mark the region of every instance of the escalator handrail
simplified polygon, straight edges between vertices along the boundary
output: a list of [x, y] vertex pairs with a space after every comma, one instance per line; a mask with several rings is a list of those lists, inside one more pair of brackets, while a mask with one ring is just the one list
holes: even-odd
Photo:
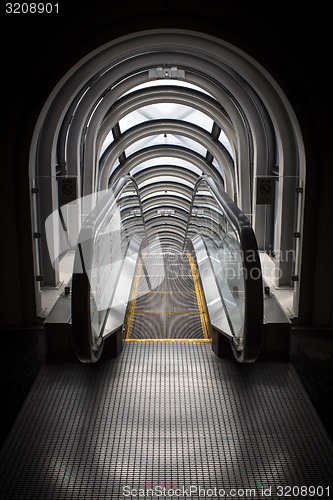
[[[106, 199], [103, 207], [98, 206], [103, 202], [104, 196], [92, 211], [86, 218], [82, 224], [81, 231], [86, 231], [86, 235], [84, 237], [81, 232], [80, 235], [78, 245], [79, 253], [75, 252], [80, 258], [76, 260], [76, 266], [74, 262], [74, 272], [85, 272], [85, 264], [82, 259], [82, 253], [80, 250], [80, 241], [93, 241], [95, 234], [108, 213], [113, 209], [119, 196], [128, 183], [132, 182], [136, 191], [139, 203], [141, 214], [140, 214], [145, 234], [145, 237], [148, 242], [145, 220], [144, 220], [142, 203], [137, 183], [131, 175], [127, 174], [118, 179], [114, 188], [112, 188], [112, 192], [108, 199]], [[106, 192], [106, 197], [109, 195]]]
[[212, 193], [223, 210], [232, 226], [236, 229], [239, 236], [242, 236], [242, 232], [247, 231], [248, 226], [253, 233], [253, 231], [249, 221], [242, 211], [238, 207], [227, 194], [221, 186], [217, 184], [215, 180], [210, 175], [203, 175], [198, 178], [194, 187], [193, 192], [189, 213], [189, 217], [185, 234], [185, 243], [186, 240], [192, 214], [193, 206], [196, 193], [201, 183], [204, 182], [208, 185]]
[[[242, 252], [242, 260], [243, 268], [246, 270], [244, 283], [245, 289], [245, 302], [244, 335], [245, 341], [241, 350], [237, 349], [236, 345], [232, 344], [235, 357], [241, 362], [251, 362], [255, 360], [259, 353], [261, 345], [263, 322], [263, 289], [260, 259], [255, 235], [252, 227], [248, 219], [227, 194], [222, 187], [218, 185], [210, 176], [204, 175], [199, 177], [194, 188], [184, 242], [184, 248], [187, 241], [187, 236], [190, 225], [194, 203], [196, 193], [201, 183], [205, 183], [213, 195], [229, 222], [236, 231], [238, 235]], [[253, 270], [258, 271], [257, 275], [253, 277]], [[247, 258], [251, 254], [251, 259]]]
[[[144, 239], [148, 244], [147, 233], [143, 213], [143, 209], [138, 186], [134, 178], [128, 174], [120, 178], [111, 192], [106, 194], [97, 204], [96, 206], [83, 222], [80, 233], [75, 253], [73, 274], [72, 279], [72, 330], [74, 346], [79, 359], [83, 362], [96, 362], [99, 358], [102, 348], [95, 352], [92, 347], [91, 338], [90, 305], [90, 283], [88, 272], [92, 265], [93, 247], [96, 235], [101, 225], [104, 221], [107, 215], [114, 209], [119, 197], [129, 182], [132, 182], [137, 194], [141, 213], [141, 218], [144, 230]], [[100, 334], [102, 339], [108, 313], [108, 311]], [[109, 311], [111, 304], [111, 300], [107, 310]]]

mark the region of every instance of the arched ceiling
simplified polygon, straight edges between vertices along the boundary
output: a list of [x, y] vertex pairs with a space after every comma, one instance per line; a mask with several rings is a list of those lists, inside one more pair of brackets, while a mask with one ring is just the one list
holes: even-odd
[[[78, 194], [82, 196], [96, 193], [84, 207], [83, 213], [89, 213], [98, 199], [98, 192], [111, 188], [120, 176], [130, 173], [138, 183], [148, 233], [152, 239], [159, 237], [165, 247], [176, 249], [182, 248], [191, 197], [196, 180], [202, 174], [210, 174], [219, 183], [246, 214], [254, 214], [255, 175], [271, 173], [275, 164], [277, 146], [290, 129], [289, 115], [281, 104], [283, 99], [265, 71], [238, 49], [211, 37], [196, 33], [181, 31], [173, 32], [143, 32], [118, 40], [98, 49], [77, 64], [58, 85], [44, 109], [41, 118], [37, 164], [38, 175], [43, 175], [43, 169], [51, 170], [56, 167], [58, 176], [78, 176]], [[284, 151], [291, 163], [297, 152], [290, 146]], [[264, 221], [258, 212], [257, 219], [258, 229]], [[173, 208], [174, 212], [166, 216], [162, 213]]]

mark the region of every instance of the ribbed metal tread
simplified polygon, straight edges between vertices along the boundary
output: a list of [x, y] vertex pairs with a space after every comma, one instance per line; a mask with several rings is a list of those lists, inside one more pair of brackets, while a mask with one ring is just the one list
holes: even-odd
[[[249, 366], [241, 366], [230, 360], [217, 359], [207, 343], [128, 343], [119, 358], [91, 366], [74, 363], [45, 365], [40, 373], [0, 454], [1, 498], [44, 500], [66, 499], [113, 500], [127, 498], [165, 499], [176, 498], [196, 500], [206, 498], [292, 498], [328, 498], [326, 487], [330, 486], [332, 495], [332, 469], [333, 447], [293, 367], [286, 363], [259, 363]], [[323, 494], [284, 495], [278, 496], [279, 486], [323, 487]], [[221, 490], [219, 496], [214, 496], [214, 487]]]
[[135, 305], [130, 322], [130, 330], [127, 337], [133, 339], [156, 339], [160, 338], [171, 339], [183, 339], [188, 338], [197, 339], [204, 338], [202, 323], [196, 289], [190, 263], [186, 254], [147, 254], [140, 266], [140, 273], [137, 277], [137, 282], [134, 286], [135, 295], [131, 298], [135, 300]]

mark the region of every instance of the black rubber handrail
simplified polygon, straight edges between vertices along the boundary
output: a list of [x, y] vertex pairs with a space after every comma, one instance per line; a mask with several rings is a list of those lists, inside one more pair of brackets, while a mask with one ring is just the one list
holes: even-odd
[[[86, 239], [83, 235], [83, 241], [80, 243], [80, 236], [75, 254], [74, 267], [72, 279], [72, 332], [74, 347], [79, 360], [86, 363], [93, 363], [99, 360], [103, 347], [103, 328], [105, 327], [108, 311], [103, 324], [98, 344], [93, 343], [92, 337], [90, 313], [90, 295], [91, 291], [89, 278], [86, 270], [91, 268], [92, 250], [90, 242], [91, 238]], [[141, 217], [145, 235], [144, 241], [148, 241], [143, 215], [142, 205], [137, 184], [133, 177], [129, 175], [125, 175], [118, 180], [115, 186], [112, 190], [112, 197], [107, 200], [103, 207], [99, 206], [103, 203], [103, 199], [99, 202], [93, 211], [87, 217], [82, 227], [86, 224], [89, 228], [90, 233], [96, 234], [96, 232], [107, 216], [114, 207], [119, 197], [128, 183], [132, 183], [137, 193], [141, 212]]]
[[244, 271], [245, 301], [244, 326], [242, 345], [238, 345], [232, 340], [231, 345], [234, 356], [240, 362], [253, 362], [257, 358], [260, 351], [262, 339], [263, 319], [263, 288], [261, 266], [256, 238], [252, 227], [248, 219], [244, 214], [230, 198], [221, 186], [217, 185], [212, 177], [204, 175], [197, 180], [194, 190], [190, 210], [190, 214], [185, 235], [184, 247], [186, 246], [188, 230], [190, 225], [196, 192], [201, 184], [205, 183], [209, 190], [212, 194], [228, 220], [238, 235], [242, 252], [242, 263]]

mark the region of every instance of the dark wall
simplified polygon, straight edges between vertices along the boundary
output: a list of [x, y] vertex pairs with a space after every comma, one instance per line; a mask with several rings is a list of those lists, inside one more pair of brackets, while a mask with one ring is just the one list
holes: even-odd
[[136, 31], [161, 27], [191, 29], [215, 35], [243, 49], [260, 62], [276, 79], [287, 95], [297, 114], [305, 141], [307, 157], [307, 186], [306, 193], [303, 270], [301, 309], [301, 323], [332, 324], [333, 270], [327, 236], [331, 221], [331, 188], [332, 184], [330, 123], [328, 110], [330, 102], [329, 19], [328, 4], [317, 2], [314, 9], [287, 9], [280, 7], [262, 9], [253, 2], [240, 3], [204, 1], [197, 5], [193, 2], [176, 1], [106, 2], [71, 2], [59, 1], [59, 14], [5, 14], [3, 5], [1, 14], [2, 30], [2, 99], [1, 168], [3, 209], [2, 214], [4, 241], [1, 246], [1, 321], [5, 324], [32, 324], [36, 321], [33, 288], [34, 279], [32, 264], [28, 171], [29, 148], [34, 126], [44, 102], [61, 77], [81, 58], [92, 50], [114, 38]]

